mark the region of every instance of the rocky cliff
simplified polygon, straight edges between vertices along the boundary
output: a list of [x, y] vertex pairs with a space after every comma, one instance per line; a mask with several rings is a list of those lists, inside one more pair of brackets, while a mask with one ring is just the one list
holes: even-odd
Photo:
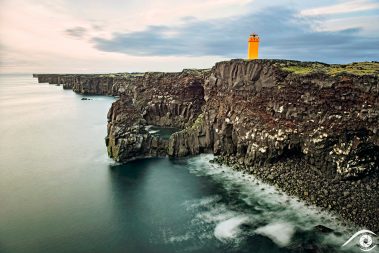
[[[356, 177], [372, 172], [378, 167], [379, 157], [379, 135], [378, 130], [379, 114], [378, 101], [379, 87], [377, 75], [356, 75], [343, 72], [335, 75], [325, 72], [312, 72], [302, 75], [286, 70], [291, 65], [305, 68], [313, 63], [306, 63], [283, 61], [248, 61], [239, 60], [217, 63], [205, 83], [204, 89], [205, 106], [195, 132], [193, 127], [173, 135], [170, 141], [169, 155], [177, 156], [198, 153], [202, 150], [208, 150], [218, 155], [231, 156], [241, 165], [250, 166], [274, 163], [289, 156], [302, 157], [310, 164], [322, 172], [345, 178]], [[193, 136], [189, 139], [199, 139], [195, 144], [188, 140], [188, 136]]]
[[114, 102], [108, 114], [108, 133], [106, 140], [109, 156], [120, 162], [125, 162], [142, 157], [163, 156], [167, 155], [168, 141], [151, 135], [146, 129], [146, 125], [166, 126], [182, 128], [192, 125], [201, 112], [201, 109], [204, 104], [204, 81], [208, 71], [204, 70], [184, 70], [179, 73], [146, 73], [126, 85], [122, 85], [123, 93], [118, 101]]
[[[225, 163], [247, 173], [251, 173], [289, 193], [326, 209], [337, 212], [346, 219], [377, 232], [379, 231], [378, 205], [379, 170], [379, 62], [373, 62], [332, 65], [314, 62], [304, 62], [280, 60], [233, 60], [218, 63], [210, 70], [186, 70], [176, 73], [125, 73], [101, 75], [74, 75], [34, 74], [38, 81], [59, 85], [82, 94], [111, 95], [120, 97], [112, 106], [108, 114], [108, 131], [106, 142], [109, 156], [119, 162], [127, 162], [139, 158], [168, 156], [173, 157], [192, 155], [207, 152], [216, 154], [215, 162]], [[147, 125], [181, 128], [167, 140], [149, 133]]]
[[143, 75], [140, 73], [121, 73], [117, 74], [33, 74], [33, 78], [38, 78], [38, 83], [46, 83], [58, 85], [62, 85], [64, 89], [71, 89], [75, 92], [86, 95], [99, 95], [118, 96], [125, 92], [125, 87], [127, 87], [132, 83], [134, 83], [134, 79], [138, 78], [138, 76]]
[[[378, 208], [379, 126], [379, 63], [360, 63], [345, 65], [330, 65], [319, 63], [276, 60], [234, 60], [218, 63], [209, 71], [184, 71], [180, 73], [147, 73], [122, 86], [122, 97], [112, 105], [109, 115], [107, 143], [109, 155], [119, 162], [126, 162], [135, 158], [168, 155], [174, 157], [210, 152], [217, 155], [216, 161], [228, 164], [248, 173], [252, 173], [292, 194], [325, 208], [339, 212], [342, 216], [375, 231], [379, 231]], [[179, 127], [183, 130], [172, 135], [168, 141], [151, 137], [144, 127], [148, 124]]]

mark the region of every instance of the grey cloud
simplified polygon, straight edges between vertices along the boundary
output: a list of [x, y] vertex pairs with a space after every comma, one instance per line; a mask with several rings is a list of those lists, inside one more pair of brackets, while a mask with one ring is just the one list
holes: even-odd
[[149, 26], [145, 30], [137, 32], [121, 33], [114, 34], [112, 39], [93, 38], [94, 46], [102, 51], [113, 52], [119, 52], [137, 56], [156, 55], [164, 56], [173, 55], [202, 56], [208, 56], [212, 55], [235, 58], [244, 58], [246, 54], [247, 37], [252, 31], [261, 35], [260, 54], [267, 58], [280, 58], [304, 60], [315, 60], [327, 62], [345, 62], [363, 60], [378, 60], [379, 52], [379, 38], [362, 36], [359, 28], [350, 29], [341, 31], [329, 32], [314, 31], [312, 28], [320, 19], [300, 18], [294, 10], [286, 8], [269, 8], [259, 12], [232, 18], [217, 19], [209, 21], [201, 21], [186, 17], [187, 22], [180, 26]]
[[65, 32], [66, 34], [72, 37], [79, 38], [81, 38], [86, 34], [87, 30], [86, 28], [78, 26], [79, 27], [69, 28], [71, 29], [66, 29]]

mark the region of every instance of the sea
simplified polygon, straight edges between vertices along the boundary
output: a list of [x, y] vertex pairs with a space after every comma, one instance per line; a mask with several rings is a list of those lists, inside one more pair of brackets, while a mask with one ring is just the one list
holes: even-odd
[[[354, 228], [345, 225], [335, 216], [308, 205], [296, 198], [288, 195], [250, 175], [234, 170], [229, 167], [212, 163], [213, 155], [207, 154], [179, 159], [160, 158], [138, 160], [125, 165], [119, 164], [108, 158], [104, 139], [107, 131], [107, 112], [116, 98], [104, 96], [84, 96], [58, 86], [38, 83], [31, 75], [9, 75], [1, 74], [0, 80], [0, 253], [108, 253], [159, 253], [182, 252], [253, 252], [257, 253], [294, 252], [361, 252], [353, 242], [350, 246], [340, 247], [354, 232]], [[333, 229], [334, 233], [320, 233], [315, 228], [318, 224]], [[167, 135], [170, 131], [153, 126], [155, 133]], [[91, 100], [81, 100], [83, 96]]]

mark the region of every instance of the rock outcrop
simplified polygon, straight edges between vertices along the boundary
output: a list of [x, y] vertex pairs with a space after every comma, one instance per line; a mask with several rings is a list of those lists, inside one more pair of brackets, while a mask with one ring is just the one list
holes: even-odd
[[[345, 73], [334, 75], [319, 72], [300, 75], [283, 70], [284, 66], [295, 63], [290, 61], [272, 61], [268, 60], [252, 61], [235, 60], [216, 64], [204, 85], [205, 105], [198, 126], [189, 128], [173, 135], [170, 141], [170, 155], [177, 156], [200, 153], [205, 150], [210, 151], [217, 155], [232, 156], [240, 164], [248, 167], [273, 163], [288, 157], [302, 157], [321, 172], [345, 178], [362, 176], [371, 172], [378, 168], [379, 160], [379, 134], [378, 130], [379, 114], [378, 96], [379, 92], [378, 76], [365, 75], [361, 76]], [[296, 63], [300, 66], [307, 67], [308, 63]]]
[[[348, 220], [377, 232], [379, 231], [378, 205], [379, 169], [379, 62], [356, 63], [344, 65], [330, 65], [321, 63], [278, 60], [232, 60], [218, 63], [210, 70], [185, 70], [179, 73], [118, 74], [102, 76], [70, 75], [37, 75], [39, 82], [61, 84], [83, 94], [100, 94], [121, 96], [112, 106], [108, 114], [108, 133], [106, 140], [109, 156], [119, 162], [126, 162], [138, 158], [167, 156], [178, 157], [208, 152], [216, 154], [216, 162], [225, 163], [247, 173], [251, 173], [291, 194], [324, 208], [335, 211]], [[176, 127], [181, 129], [166, 140], [150, 134], [146, 129], [147, 125]]]
[[120, 99], [113, 103], [108, 115], [108, 134], [106, 138], [106, 142], [109, 156], [120, 162], [126, 162], [138, 158], [144, 157], [163, 156], [167, 155], [168, 140], [153, 136], [146, 130], [146, 125], [166, 126], [182, 128], [191, 125], [198, 117], [204, 102], [204, 90], [203, 88], [205, 75], [209, 72], [205, 70], [184, 70], [179, 73], [161, 73], [157, 72], [145, 73], [127, 84], [121, 85], [124, 92]]
[[[210, 71], [174, 73], [148, 73], [136, 80], [124, 93], [129, 102], [122, 98], [113, 104], [109, 118], [107, 143], [109, 153], [116, 161], [125, 162], [132, 157], [149, 157], [157, 153], [174, 157], [192, 155], [207, 152], [217, 155], [216, 161], [228, 164], [239, 170], [254, 174], [266, 181], [276, 185], [291, 194], [296, 195], [311, 203], [339, 213], [343, 217], [378, 232], [379, 227], [377, 199], [378, 195], [379, 139], [378, 125], [379, 119], [379, 63], [368, 63], [363, 67], [359, 64], [337, 65], [279, 60], [233, 60], [217, 63]], [[140, 126], [151, 124], [162, 126], [175, 126], [183, 129], [171, 136], [168, 142], [159, 140], [152, 143], [145, 131], [130, 129], [131, 124], [123, 125], [134, 114], [139, 115], [133, 124]], [[127, 134], [139, 132], [139, 139], [133, 135], [129, 138]], [[132, 108], [134, 111], [124, 111], [117, 108]], [[152, 149], [151, 154], [143, 148]], [[374, 69], [367, 71], [367, 66]]]
[[168, 141], [152, 135], [146, 130], [147, 121], [143, 118], [141, 114], [133, 104], [131, 98], [127, 96], [123, 96], [113, 104], [108, 114], [108, 135], [106, 138], [106, 143], [108, 150], [108, 155], [115, 160], [119, 162], [126, 162], [140, 158], [157, 157], [161, 157], [166, 155], [166, 152]]

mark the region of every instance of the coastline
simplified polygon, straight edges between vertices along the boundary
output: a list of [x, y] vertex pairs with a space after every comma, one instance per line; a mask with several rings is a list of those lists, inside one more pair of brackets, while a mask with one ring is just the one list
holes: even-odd
[[[62, 85], [79, 93], [121, 96], [112, 106], [108, 114], [108, 135], [106, 139], [109, 155], [117, 161], [123, 163], [139, 158], [168, 156], [177, 157], [210, 152], [218, 156], [216, 161], [253, 174], [288, 193], [329, 211], [335, 212], [346, 219], [375, 232], [379, 232], [378, 206], [377, 202], [379, 182], [378, 175], [378, 133], [376, 124], [378, 120], [378, 84], [377, 63], [373, 63], [374, 73], [353, 64], [347, 66], [280, 60], [259, 60], [255, 61], [234, 60], [227, 62], [217, 63], [212, 70], [185, 70], [179, 73], [165, 73], [153, 72], [142, 74], [82, 75], [34, 75], [41, 82]], [[145, 130], [145, 125], [155, 125], [163, 127], [178, 127], [182, 130], [172, 135], [168, 141], [153, 137]]]
[[247, 168], [238, 164], [233, 157], [215, 157], [214, 162], [228, 165], [238, 171], [244, 171], [255, 176], [265, 182], [276, 187], [291, 196], [297, 197], [303, 200], [310, 205], [314, 205], [322, 209], [338, 216], [344, 220], [346, 224], [352, 223], [361, 227], [371, 230], [376, 233], [379, 231], [378, 209], [377, 196], [379, 177], [378, 173], [371, 175], [371, 178], [358, 179], [353, 181], [341, 180], [335, 180], [320, 173], [316, 170], [304, 160], [293, 160], [280, 162], [276, 164], [260, 167], [251, 167]]

